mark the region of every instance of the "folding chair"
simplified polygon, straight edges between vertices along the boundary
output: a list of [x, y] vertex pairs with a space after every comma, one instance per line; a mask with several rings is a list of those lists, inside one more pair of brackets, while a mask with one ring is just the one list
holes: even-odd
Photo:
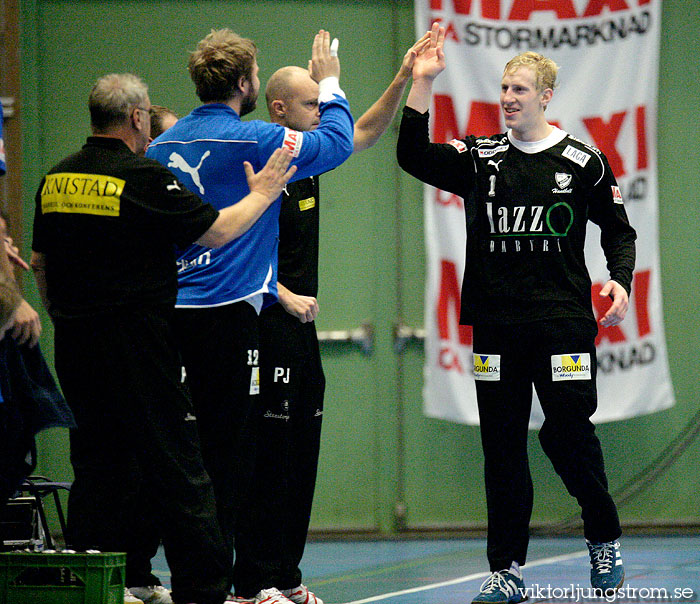
[[[29, 520], [31, 528], [29, 541], [26, 545], [35, 547], [43, 540], [43, 548], [53, 550], [55, 546], [47, 519], [43, 499], [52, 494], [58, 518], [62, 536], [65, 543], [66, 527], [66, 522], [59, 494], [60, 490], [70, 491], [71, 482], [54, 482], [43, 476], [34, 475], [27, 478], [19, 488], [17, 496], [7, 502], [10, 510], [14, 505], [21, 513], [19, 521], [22, 522], [22, 517]], [[5, 542], [5, 546], [20, 545], [20, 543]], [[28, 517], [27, 510], [31, 510]]]

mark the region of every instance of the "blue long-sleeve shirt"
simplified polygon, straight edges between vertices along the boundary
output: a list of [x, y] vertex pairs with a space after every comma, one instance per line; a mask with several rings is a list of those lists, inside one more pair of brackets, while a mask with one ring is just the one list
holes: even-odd
[[[146, 154], [170, 168], [180, 181], [205, 201], [220, 209], [236, 203], [249, 193], [243, 162], [249, 161], [256, 172], [262, 168], [276, 148], [285, 146], [294, 153], [293, 163], [297, 168], [293, 181], [334, 169], [349, 157], [353, 148], [353, 119], [346, 99], [335, 94], [331, 99], [320, 104], [321, 120], [315, 131], [301, 132], [258, 120], [243, 122], [234, 110], [224, 104], [206, 104], [197, 108], [156, 139]], [[224, 305], [263, 294], [263, 307], [277, 300], [277, 266], [280, 199], [277, 199], [246, 233], [219, 248], [213, 249], [194, 244], [178, 253], [178, 291], [177, 307], [210, 307]]]

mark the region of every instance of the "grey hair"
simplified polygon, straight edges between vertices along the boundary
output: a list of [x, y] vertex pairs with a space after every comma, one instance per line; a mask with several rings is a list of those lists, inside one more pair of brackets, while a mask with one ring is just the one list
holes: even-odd
[[112, 73], [99, 78], [91, 90], [88, 103], [93, 131], [97, 133], [104, 133], [114, 127], [122, 124], [128, 119], [132, 109], [145, 102], [148, 96], [148, 87], [138, 76], [129, 73], [119, 74]]

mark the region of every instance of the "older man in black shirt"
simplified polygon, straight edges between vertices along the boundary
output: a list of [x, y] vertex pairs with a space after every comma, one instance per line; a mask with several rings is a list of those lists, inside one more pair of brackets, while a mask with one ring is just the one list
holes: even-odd
[[111, 74], [99, 79], [89, 99], [93, 135], [80, 151], [58, 163], [42, 181], [37, 192], [32, 261], [43, 300], [55, 325], [55, 362], [58, 378], [78, 424], [71, 434], [71, 456], [75, 477], [69, 501], [69, 545], [80, 550], [126, 551], [129, 560], [129, 518], [154, 497], [167, 559], [172, 572], [173, 600], [177, 603], [222, 604], [230, 584], [230, 571], [225, 562], [225, 548], [217, 521], [211, 481], [204, 469], [190, 397], [181, 380], [181, 362], [170, 327], [177, 287], [174, 245], [197, 242], [214, 248], [246, 231], [278, 196], [294, 170], [286, 171], [291, 155], [280, 150], [257, 175], [246, 165], [251, 193], [234, 205], [219, 212], [186, 189], [166, 167], [139, 155], [149, 138], [151, 105], [145, 84], [132, 74]]

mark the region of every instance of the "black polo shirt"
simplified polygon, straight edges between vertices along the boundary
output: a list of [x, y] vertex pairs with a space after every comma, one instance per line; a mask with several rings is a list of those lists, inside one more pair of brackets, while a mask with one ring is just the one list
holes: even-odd
[[70, 317], [95, 315], [118, 308], [163, 305], [174, 306], [177, 288], [174, 245], [188, 245], [205, 233], [217, 218], [218, 211], [204, 203], [177, 180], [169, 170], [157, 162], [134, 154], [121, 139], [106, 137], [90, 137], [81, 150], [60, 162], [43, 178], [36, 194], [33, 242], [32, 249], [46, 256], [47, 295], [52, 315]]
[[278, 281], [295, 294], [316, 297], [318, 293], [319, 222], [319, 191], [318, 176], [313, 176], [288, 184], [283, 195], [279, 221], [280, 229], [278, 276]]

